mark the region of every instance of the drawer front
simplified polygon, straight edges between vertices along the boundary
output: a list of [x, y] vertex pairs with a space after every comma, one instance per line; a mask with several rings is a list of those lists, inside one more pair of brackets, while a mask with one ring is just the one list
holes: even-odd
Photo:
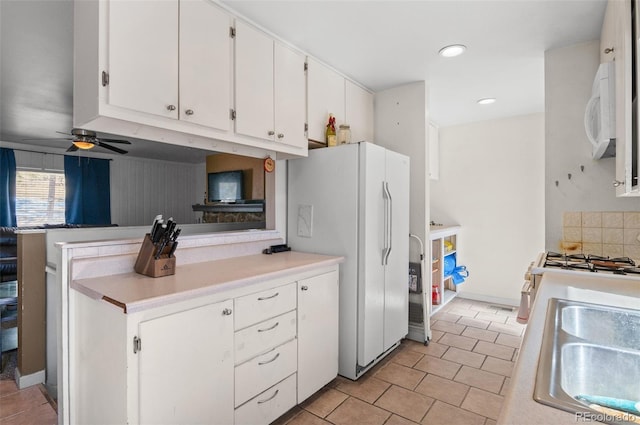
[[253, 294], [237, 298], [234, 301], [235, 312], [234, 316], [235, 320], [235, 330], [239, 330], [292, 310], [296, 309], [296, 283], [294, 282], [289, 284]]
[[268, 352], [254, 358], [240, 365], [235, 367], [235, 406], [238, 406], [277, 383], [297, 370], [297, 340], [294, 339]]
[[235, 410], [235, 425], [245, 425], [268, 424], [272, 422], [296, 405], [296, 374], [294, 374], [260, 394]]
[[262, 322], [239, 331], [235, 333], [235, 364], [237, 365], [255, 356], [270, 350], [296, 337], [297, 319], [296, 310], [290, 312]]

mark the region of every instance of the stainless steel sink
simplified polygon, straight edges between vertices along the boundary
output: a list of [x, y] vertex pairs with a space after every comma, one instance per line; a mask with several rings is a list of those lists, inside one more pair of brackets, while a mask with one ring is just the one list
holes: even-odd
[[594, 305], [569, 305], [562, 303], [562, 311], [561, 322], [562, 330], [576, 337], [596, 343], [610, 346], [640, 350], [640, 312], [633, 310], [626, 310]]
[[[575, 398], [579, 395], [598, 395], [633, 400], [640, 400], [640, 311], [558, 299], [550, 299], [548, 307], [534, 394], [534, 399], [539, 402], [574, 413], [599, 414], [582, 401]], [[604, 418], [606, 423], [627, 423], [605, 414]]]

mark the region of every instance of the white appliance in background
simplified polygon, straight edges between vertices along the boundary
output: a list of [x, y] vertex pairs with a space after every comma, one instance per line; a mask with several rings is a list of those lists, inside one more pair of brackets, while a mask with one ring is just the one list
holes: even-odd
[[614, 62], [605, 62], [600, 65], [594, 80], [593, 84], [591, 97], [587, 104], [584, 119], [584, 123], [587, 136], [592, 145], [592, 155], [594, 159], [597, 159], [615, 156], [616, 152], [615, 147], [615, 129], [616, 125], [615, 112], [615, 68]]
[[347, 260], [340, 266], [339, 335], [339, 374], [351, 379], [357, 379], [399, 344], [408, 332], [409, 199], [409, 157], [366, 142], [327, 148], [310, 150], [308, 158], [288, 160], [288, 243], [295, 250], [344, 256]]

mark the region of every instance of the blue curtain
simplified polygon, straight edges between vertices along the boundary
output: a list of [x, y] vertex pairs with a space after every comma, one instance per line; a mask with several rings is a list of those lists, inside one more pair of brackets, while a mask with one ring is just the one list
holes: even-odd
[[17, 226], [16, 211], [16, 165], [14, 153], [12, 149], [0, 148], [0, 226], [4, 226], [13, 227]]
[[71, 156], [65, 156], [64, 160], [65, 178], [65, 220], [67, 224], [80, 224], [111, 225], [110, 206], [110, 185], [109, 160]]

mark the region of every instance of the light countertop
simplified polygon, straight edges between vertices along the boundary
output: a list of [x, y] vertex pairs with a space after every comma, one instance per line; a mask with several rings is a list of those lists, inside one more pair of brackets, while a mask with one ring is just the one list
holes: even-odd
[[545, 271], [540, 285], [537, 291], [535, 302], [530, 314], [527, 328], [500, 416], [496, 422], [500, 425], [536, 425], [545, 424], [564, 425], [576, 425], [575, 414], [538, 403], [533, 398], [537, 370], [548, 302], [550, 298], [557, 298], [636, 309], [640, 308], [640, 279], [626, 276], [601, 275], [590, 273], [575, 272], [571, 273], [551, 271]]
[[298, 252], [284, 252], [269, 255], [261, 254], [236, 257], [221, 260], [202, 262], [178, 266], [174, 275], [156, 278], [148, 277], [134, 272], [107, 276], [75, 280], [70, 283], [72, 288], [94, 299], [103, 299], [123, 308], [126, 314], [170, 303], [238, 288], [269, 279], [274, 279], [294, 273], [300, 273], [317, 268], [335, 265], [344, 261], [344, 257], [322, 255]]
[[460, 225], [431, 225], [430, 228], [430, 236], [429, 234], [431, 240], [436, 239], [443, 237], [452, 235], [458, 233], [461, 227]]

